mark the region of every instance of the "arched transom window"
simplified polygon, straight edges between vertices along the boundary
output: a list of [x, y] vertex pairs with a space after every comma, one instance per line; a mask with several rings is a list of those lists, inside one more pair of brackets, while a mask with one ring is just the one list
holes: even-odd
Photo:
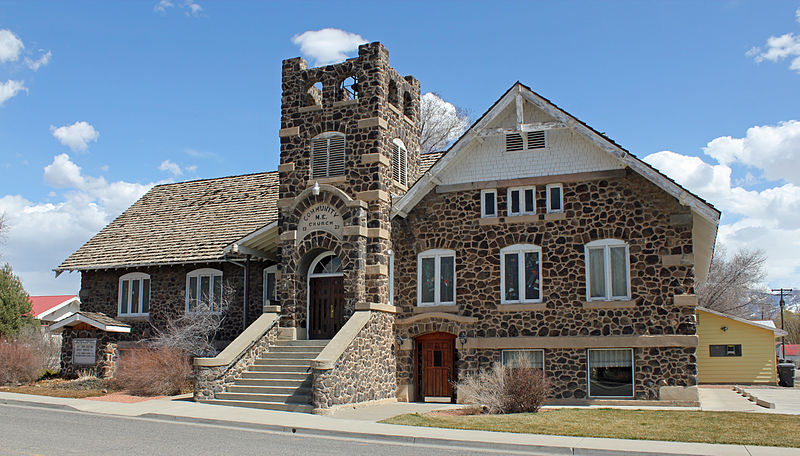
[[118, 316], [145, 316], [149, 315], [150, 301], [150, 275], [143, 273], [134, 272], [123, 275], [119, 281], [118, 308]]
[[186, 293], [186, 313], [199, 312], [221, 313], [223, 304], [222, 291], [222, 271], [216, 269], [206, 268], [195, 270], [187, 274]]

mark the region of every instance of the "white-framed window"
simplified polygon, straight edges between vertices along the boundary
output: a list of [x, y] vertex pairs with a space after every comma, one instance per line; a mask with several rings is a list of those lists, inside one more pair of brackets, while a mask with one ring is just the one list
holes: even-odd
[[418, 255], [418, 306], [451, 305], [455, 304], [456, 287], [455, 268], [455, 254], [453, 250], [436, 249], [423, 252]]
[[501, 261], [501, 304], [542, 302], [541, 276], [542, 268], [541, 247], [528, 244], [517, 244], [500, 249]]
[[118, 316], [145, 316], [149, 315], [150, 305], [150, 275], [143, 273], [134, 272], [126, 274], [120, 277], [119, 281], [118, 300]]
[[546, 185], [546, 208], [548, 213], [558, 213], [563, 212], [563, 185], [559, 183], [554, 184], [550, 184]]
[[497, 189], [487, 189], [485, 190], [481, 190], [481, 217], [485, 218], [492, 217], [497, 217]]
[[222, 271], [216, 269], [206, 268], [190, 271], [186, 277], [186, 313], [194, 313], [200, 304], [206, 305], [210, 313], [220, 313], [222, 310]]
[[627, 300], [631, 299], [630, 284], [630, 269], [628, 244], [620, 240], [612, 239], [606, 239], [591, 242], [585, 245], [586, 282], [587, 292], [587, 300]]
[[394, 180], [404, 186], [407, 186], [407, 149], [403, 142], [399, 138], [395, 138], [392, 142], [391, 146], [392, 148], [392, 174]]
[[263, 274], [263, 305], [279, 305], [278, 300], [277, 277], [277, 264], [264, 269]]
[[544, 371], [544, 350], [540, 349], [512, 349], [508, 350], [502, 350], [501, 357], [502, 365], [507, 367], [524, 366], [529, 366]]
[[625, 348], [621, 349], [587, 349], [588, 365], [588, 375], [589, 397], [634, 397], [633, 378], [633, 349]]
[[531, 186], [529, 187], [512, 187], [507, 190], [507, 206], [509, 216], [535, 214], [536, 210], [536, 194], [535, 187]]
[[345, 175], [345, 135], [338, 132], [327, 132], [317, 136], [311, 140], [311, 179], [339, 176]]
[[388, 305], [395, 305], [394, 300], [394, 253], [391, 249], [387, 251], [388, 255]]

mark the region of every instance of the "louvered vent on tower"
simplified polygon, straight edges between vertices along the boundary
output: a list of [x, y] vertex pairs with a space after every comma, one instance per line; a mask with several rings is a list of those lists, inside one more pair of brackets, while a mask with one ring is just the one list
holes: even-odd
[[394, 180], [404, 186], [407, 186], [407, 151], [403, 143], [399, 139], [395, 139], [391, 144], [392, 154], [392, 171]]
[[311, 174], [312, 178], [320, 178], [337, 176], [341, 176], [345, 174], [345, 136], [339, 133], [333, 133], [331, 134], [324, 134], [319, 137], [312, 140], [311, 145]]

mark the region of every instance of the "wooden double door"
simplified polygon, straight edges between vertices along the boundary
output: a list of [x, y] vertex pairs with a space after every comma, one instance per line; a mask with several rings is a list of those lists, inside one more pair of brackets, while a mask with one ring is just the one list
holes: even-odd
[[344, 307], [343, 276], [329, 277], [310, 278], [309, 283], [309, 311], [308, 322], [310, 339], [330, 339], [337, 333], [344, 323]]
[[447, 333], [433, 333], [417, 337], [415, 341], [417, 390], [417, 400], [423, 401], [433, 399], [440, 400], [453, 397], [453, 383], [455, 379], [455, 335]]

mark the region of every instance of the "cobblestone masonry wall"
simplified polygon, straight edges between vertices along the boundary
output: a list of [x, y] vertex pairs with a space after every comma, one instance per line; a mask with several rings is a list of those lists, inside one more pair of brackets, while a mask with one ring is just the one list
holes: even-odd
[[313, 383], [313, 403], [316, 409], [324, 409], [343, 404], [351, 404], [369, 401], [394, 398], [397, 386], [393, 328], [394, 314], [380, 312], [373, 312], [367, 324], [355, 338], [336, 363], [333, 369], [325, 370], [314, 370]]
[[[61, 374], [70, 378], [84, 372], [89, 372], [93, 375], [99, 378], [110, 378], [114, 376], [116, 372], [118, 361], [118, 342], [122, 334], [116, 333], [110, 333], [99, 330], [76, 330], [68, 327], [63, 329], [62, 334], [61, 357]], [[73, 364], [73, 338], [92, 338], [97, 339], [96, 346], [96, 363], [93, 365], [79, 365]]]
[[[395, 303], [399, 309], [398, 320], [414, 315], [417, 297], [417, 254], [432, 248], [453, 249], [456, 254], [456, 314], [478, 318], [478, 323], [463, 325], [453, 330], [464, 331], [468, 337], [668, 335], [695, 335], [694, 308], [674, 306], [673, 295], [693, 292], [694, 277], [691, 265], [667, 266], [662, 264], [663, 255], [688, 255], [692, 253], [691, 223], [685, 223], [686, 217], [670, 217], [690, 213], [677, 201], [637, 174], [630, 172], [623, 178], [564, 184], [564, 220], [543, 221], [545, 202], [544, 185], [536, 188], [539, 220], [527, 223], [509, 223], [513, 218], [502, 217], [497, 225], [480, 225], [480, 191], [429, 193], [405, 219], [394, 219], [393, 239], [395, 254]], [[636, 305], [631, 308], [584, 308], [586, 298], [584, 244], [604, 238], [621, 239], [629, 244], [632, 299]], [[545, 309], [533, 311], [500, 311], [500, 249], [518, 243], [536, 244], [542, 248], [542, 293]], [[693, 347], [679, 357], [666, 348], [659, 348], [654, 363], [669, 363], [669, 371], [654, 368], [648, 377], [637, 376], [637, 391], [653, 392], [643, 382], [657, 383], [661, 380], [679, 385], [695, 385], [696, 368]], [[580, 384], [583, 368], [576, 367], [574, 374], [559, 377], [557, 389], [564, 398], [568, 389]], [[404, 352], [397, 362], [402, 383], [411, 383], [412, 361], [411, 352]], [[501, 215], [507, 211], [505, 189], [498, 189], [498, 210]], [[406, 338], [415, 336], [401, 326], [397, 332]]]
[[[94, 271], [83, 271], [81, 285], [81, 311], [100, 312], [131, 325], [131, 333], [123, 335], [121, 340], [136, 341], [149, 338], [154, 335], [153, 327], [163, 328], [169, 318], [177, 318], [185, 314], [186, 274], [198, 268], [211, 268], [223, 270], [223, 283], [232, 290], [229, 307], [217, 338], [224, 344], [231, 341], [243, 331], [242, 317], [243, 309], [243, 269], [229, 263], [213, 263], [172, 266]], [[149, 273], [151, 282], [150, 313], [148, 317], [127, 317], [118, 315], [119, 277], [131, 272]], [[252, 322], [262, 314], [263, 292], [263, 269], [270, 264], [252, 261], [251, 266], [248, 314], [248, 323]]]
[[216, 393], [225, 391], [227, 387], [233, 384], [235, 380], [261, 356], [269, 351], [270, 346], [274, 344], [278, 336], [278, 319], [277, 319], [253, 345], [244, 351], [242, 355], [227, 366], [212, 367], [194, 366], [195, 377], [194, 392], [194, 400], [204, 400], [213, 399]]

